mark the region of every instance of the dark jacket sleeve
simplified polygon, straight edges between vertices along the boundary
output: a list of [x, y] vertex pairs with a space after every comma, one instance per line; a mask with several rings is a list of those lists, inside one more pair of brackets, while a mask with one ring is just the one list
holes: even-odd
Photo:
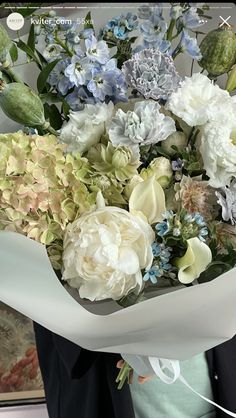
[[[208, 363], [213, 392], [215, 401], [221, 406], [235, 413], [236, 413], [236, 336], [230, 340], [206, 352], [206, 356]], [[216, 409], [216, 418], [226, 418], [229, 416], [217, 408]]]
[[[58, 335], [47, 330], [39, 324], [34, 323], [34, 328], [37, 346], [39, 355], [41, 353], [45, 353], [49, 352], [50, 347], [56, 350], [68, 373], [71, 378], [76, 378], [78, 379], [84, 376], [90, 368], [100, 355], [100, 353], [86, 350], [64, 338]], [[44, 356], [40, 356], [43, 357], [41, 361], [45, 363]]]

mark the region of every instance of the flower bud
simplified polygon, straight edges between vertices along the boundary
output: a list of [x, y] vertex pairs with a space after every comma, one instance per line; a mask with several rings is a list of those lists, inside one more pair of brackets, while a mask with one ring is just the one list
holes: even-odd
[[144, 181], [144, 179], [139, 175], [134, 175], [129, 182], [125, 187], [124, 192], [126, 197], [129, 198], [130, 198], [132, 192], [136, 185]]
[[115, 151], [112, 157], [112, 165], [115, 169], [119, 169], [127, 166], [130, 162], [132, 158], [132, 153], [130, 149], [125, 147], [118, 147]]
[[192, 282], [199, 277], [202, 272], [206, 270], [207, 267], [212, 260], [212, 254], [210, 248], [198, 238], [194, 237], [187, 240], [187, 248], [186, 253], [182, 257], [177, 259], [175, 263], [177, 268], [179, 269], [178, 276], [179, 281], [184, 284], [188, 284]]
[[162, 214], [166, 211], [165, 200], [165, 195], [163, 190], [159, 183], [156, 180], [154, 176], [136, 185], [133, 190], [130, 197], [129, 202], [129, 208], [130, 212], [137, 215], [141, 212], [145, 216], [147, 220], [150, 225], [163, 220]]
[[236, 89], [236, 66], [235, 64], [231, 71], [228, 77], [227, 83], [226, 84], [226, 88], [225, 88], [229, 93]]
[[173, 156], [176, 152], [172, 147], [172, 145], [175, 145], [180, 150], [184, 149], [186, 147], [187, 143], [187, 137], [184, 132], [177, 131], [168, 136], [168, 137], [166, 140], [162, 141], [162, 145], [161, 143], [162, 148], [169, 156]]
[[7, 53], [9, 50], [11, 46], [11, 40], [9, 37], [7, 32], [4, 27], [0, 24], [0, 62], [5, 60]]
[[173, 174], [173, 173], [169, 159], [168, 159], [164, 157], [158, 157], [153, 160], [150, 164], [150, 168], [151, 168], [154, 174], [156, 179], [160, 185], [164, 188], [168, 187], [172, 178]]
[[5, 114], [11, 119], [21, 124], [26, 126], [37, 127], [37, 126], [46, 127], [43, 104], [37, 94], [27, 86], [22, 83], [11, 83], [7, 84], [2, 81], [0, 88], [0, 106]]

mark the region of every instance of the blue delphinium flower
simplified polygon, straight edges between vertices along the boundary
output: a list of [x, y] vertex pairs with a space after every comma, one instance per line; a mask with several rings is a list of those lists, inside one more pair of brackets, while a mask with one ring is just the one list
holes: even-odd
[[92, 93], [95, 98], [103, 102], [107, 96], [114, 99], [115, 102], [119, 96], [120, 100], [122, 97], [125, 101], [125, 81], [123, 73], [117, 67], [117, 63], [115, 59], [110, 59], [105, 65], [98, 67], [94, 67], [92, 70], [92, 79], [88, 82], [87, 86], [88, 90]]
[[143, 277], [143, 280], [146, 282], [150, 280], [153, 284], [156, 284], [158, 280], [156, 279], [159, 277], [161, 277], [163, 272], [162, 272], [158, 266], [153, 266], [148, 270], [147, 270]]
[[68, 91], [73, 85], [73, 84], [70, 80], [65, 74], [65, 70], [68, 66], [70, 63], [70, 59], [68, 58], [66, 59], [58, 62], [54, 68], [51, 72], [47, 81], [52, 86], [56, 87], [57, 90], [63, 95], [65, 95]]
[[200, 60], [202, 57], [199, 46], [198, 46], [196, 38], [194, 38], [190, 37], [186, 30], [183, 30], [181, 35], [180, 46], [182, 52], [185, 52], [193, 58], [193, 59]]
[[199, 15], [196, 7], [190, 7], [187, 11], [182, 14], [181, 18], [183, 26], [188, 29], [193, 29], [198, 27], [201, 26], [206, 23], [206, 20], [202, 19]]
[[85, 39], [90, 38], [93, 36], [95, 36], [95, 33], [93, 28], [89, 28], [85, 29], [82, 29], [84, 30], [80, 31], [79, 35], [81, 39]]
[[155, 228], [157, 232], [157, 236], [158, 234], [161, 238], [162, 237], [168, 233], [169, 229], [169, 225], [167, 221], [163, 221], [163, 222], [156, 224]]
[[95, 104], [95, 99], [85, 86], [81, 86], [75, 88], [72, 93], [68, 94], [65, 99], [68, 104], [73, 111], [78, 111], [83, 109], [85, 104]]
[[98, 62], [100, 64], [105, 64], [109, 59], [109, 49], [105, 41], [99, 41], [94, 37], [96, 36], [92, 36], [86, 39], [85, 38], [86, 53], [87, 57], [92, 61]]
[[93, 67], [89, 59], [86, 57], [81, 58], [80, 56], [74, 55], [71, 60], [71, 62], [65, 70], [65, 74], [69, 79], [73, 86], [74, 84], [77, 88], [79, 85], [85, 85], [86, 83], [91, 77]]

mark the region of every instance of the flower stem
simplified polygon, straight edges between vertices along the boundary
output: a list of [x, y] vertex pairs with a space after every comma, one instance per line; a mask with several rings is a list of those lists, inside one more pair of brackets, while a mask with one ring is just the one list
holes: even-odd
[[73, 55], [73, 54], [64, 42], [61, 39], [60, 40], [56, 34], [55, 39], [56, 43], [60, 45], [68, 54], [71, 58]]
[[171, 19], [167, 32], [166, 38], [168, 41], [172, 41], [173, 37], [172, 39], [173, 30], [175, 25], [175, 19]]
[[15, 73], [12, 69], [8, 61], [5, 61], [0, 68], [1, 71], [7, 75], [15, 82], [19, 83], [23, 83], [23, 82]]
[[129, 378], [130, 372], [132, 369], [127, 362], [124, 362], [124, 363], [116, 379], [116, 383], [118, 383], [118, 385], [117, 389], [120, 390], [122, 389], [125, 383]]

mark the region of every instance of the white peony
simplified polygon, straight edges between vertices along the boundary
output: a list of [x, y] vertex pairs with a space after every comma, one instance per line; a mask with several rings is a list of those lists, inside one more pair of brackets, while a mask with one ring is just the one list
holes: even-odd
[[153, 258], [151, 246], [155, 238], [154, 232], [148, 223], [141, 218], [134, 216], [123, 209], [116, 207], [105, 207], [92, 212], [86, 213], [73, 223], [68, 225], [64, 241], [63, 261], [64, 265], [63, 279], [69, 282], [70, 285], [79, 289], [80, 297], [92, 300], [102, 300], [107, 298], [111, 298], [117, 300], [126, 295], [133, 289], [142, 287], [142, 276], [141, 269], [151, 268]]
[[109, 101], [109, 104], [103, 103], [98, 103], [94, 105], [90, 104], [86, 104], [83, 110], [79, 111], [71, 111], [69, 115], [69, 121], [64, 123], [61, 130], [59, 140], [63, 143], [68, 143], [67, 152], [71, 152], [76, 151], [80, 152], [81, 154], [89, 150], [91, 147], [99, 142], [101, 137], [105, 133], [106, 127], [106, 123], [111, 119], [114, 107], [113, 103]]
[[127, 111], [126, 113], [120, 109], [118, 110], [109, 125], [108, 131], [110, 140], [114, 146], [123, 145], [127, 146], [136, 151], [138, 151], [140, 146], [155, 144], [166, 139], [170, 134], [176, 131], [175, 122], [171, 117], [165, 115], [159, 111], [161, 107], [157, 102], [151, 101], [142, 101], [136, 103], [133, 111]]
[[229, 116], [228, 115], [232, 108], [232, 100], [228, 92], [221, 89], [218, 85], [214, 85], [209, 78], [199, 73], [195, 73], [190, 77], [186, 77], [177, 90], [170, 95], [166, 108], [172, 111], [176, 115], [181, 118], [190, 126], [202, 125], [211, 120], [227, 120]]
[[208, 122], [202, 131], [200, 150], [203, 160], [205, 170], [210, 179], [209, 181], [209, 185], [216, 188], [224, 187], [229, 184], [232, 177], [236, 177], [236, 120], [232, 124], [223, 124], [219, 122]]

